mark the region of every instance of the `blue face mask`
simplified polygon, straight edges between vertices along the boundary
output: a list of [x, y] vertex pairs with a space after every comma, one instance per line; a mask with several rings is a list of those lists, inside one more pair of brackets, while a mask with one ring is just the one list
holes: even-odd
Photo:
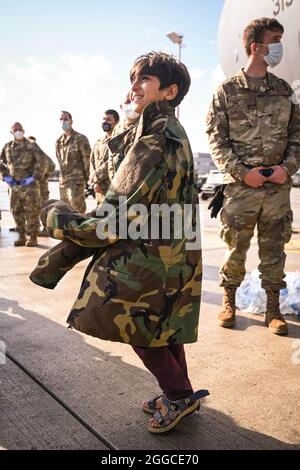
[[266, 55], [264, 55], [264, 59], [267, 64], [272, 68], [276, 67], [281, 61], [283, 57], [283, 47], [282, 43], [272, 43], [268, 45], [261, 43], [257, 43], [266, 46], [269, 48], [269, 53]]
[[71, 129], [71, 121], [65, 120], [63, 120], [62, 123], [62, 129], [65, 131], [67, 131]]

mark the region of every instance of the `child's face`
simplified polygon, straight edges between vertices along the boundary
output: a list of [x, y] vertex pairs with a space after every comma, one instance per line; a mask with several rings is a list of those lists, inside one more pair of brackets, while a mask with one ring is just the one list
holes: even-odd
[[159, 79], [155, 76], [149, 75], [142, 75], [135, 78], [134, 82], [132, 84], [130, 96], [131, 100], [133, 104], [134, 111], [141, 114], [144, 108], [149, 104], [153, 102], [162, 101], [169, 98], [169, 88], [166, 88], [160, 91], [160, 83]]

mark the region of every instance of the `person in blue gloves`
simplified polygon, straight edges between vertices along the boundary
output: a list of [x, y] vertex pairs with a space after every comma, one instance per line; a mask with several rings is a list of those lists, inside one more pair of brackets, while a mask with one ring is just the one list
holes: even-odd
[[[44, 153], [37, 144], [29, 141], [24, 135], [24, 127], [16, 121], [11, 128], [11, 133], [14, 138], [4, 146], [0, 156], [0, 168], [3, 180], [9, 185], [11, 194], [11, 209], [19, 236], [13, 245], [18, 246], [27, 246], [32, 247], [37, 246], [37, 235], [39, 228], [39, 213], [41, 209], [41, 199], [39, 182], [45, 170], [44, 166], [46, 161]], [[26, 237], [27, 233], [30, 236], [28, 241]]]

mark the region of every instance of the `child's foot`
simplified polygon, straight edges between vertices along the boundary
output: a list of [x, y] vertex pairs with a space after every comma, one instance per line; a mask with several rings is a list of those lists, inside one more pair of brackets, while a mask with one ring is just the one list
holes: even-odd
[[142, 409], [145, 413], [152, 414], [153, 414], [160, 410], [162, 406], [162, 397], [161, 395], [149, 400], [145, 400], [142, 405]]

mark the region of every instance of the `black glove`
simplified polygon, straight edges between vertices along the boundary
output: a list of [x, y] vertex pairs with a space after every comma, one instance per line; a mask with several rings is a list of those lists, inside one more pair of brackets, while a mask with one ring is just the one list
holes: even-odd
[[208, 207], [209, 211], [211, 208], [211, 212], [210, 217], [213, 218], [217, 218], [218, 213], [219, 213], [223, 206], [224, 196], [224, 192], [227, 185], [220, 185], [215, 188], [215, 190], [213, 198], [210, 203]]
[[95, 191], [93, 185], [86, 184], [85, 191], [85, 198], [86, 198], [91, 195], [93, 198], [97, 198], [96, 197]]

